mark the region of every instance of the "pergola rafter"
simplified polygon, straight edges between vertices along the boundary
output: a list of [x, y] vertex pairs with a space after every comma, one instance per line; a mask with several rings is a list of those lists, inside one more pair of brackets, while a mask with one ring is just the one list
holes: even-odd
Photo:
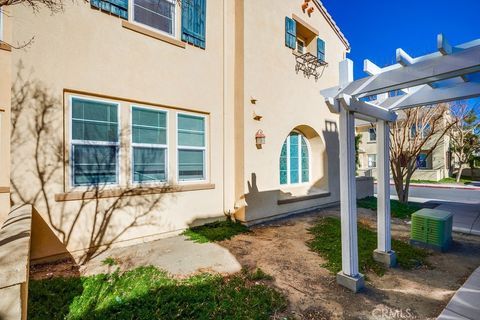
[[[392, 267], [396, 262], [395, 254], [391, 249], [389, 141], [390, 127], [389, 123], [396, 120], [396, 110], [469, 98], [480, 96], [480, 39], [452, 47], [441, 33], [437, 38], [437, 52], [414, 58], [401, 49], [396, 50], [396, 64], [382, 68], [367, 59], [364, 63], [364, 70], [369, 76], [353, 82], [353, 62], [347, 59], [340, 63], [340, 85], [321, 91], [330, 110], [340, 114], [340, 168], [342, 240], [342, 270], [337, 276], [337, 282], [355, 291], [359, 290], [363, 285], [363, 278], [358, 269], [358, 256], [355, 177], [355, 152], [354, 143], [355, 133], [354, 120], [357, 118], [377, 123], [377, 155], [378, 183], [377, 187], [378, 203], [377, 215], [378, 246], [373, 254], [375, 259]], [[391, 96], [390, 92], [402, 91], [401, 95]]]

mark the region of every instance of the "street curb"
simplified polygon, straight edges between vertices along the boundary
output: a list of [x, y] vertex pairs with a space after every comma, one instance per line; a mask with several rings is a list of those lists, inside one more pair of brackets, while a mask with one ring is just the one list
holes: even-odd
[[[415, 187], [431, 188], [446, 189], [450, 189], [469, 190], [476, 190], [480, 191], [480, 187], [455, 186], [438, 185], [430, 184], [410, 184], [410, 186]], [[390, 183], [391, 187], [392, 186], [396, 185], [394, 183]], [[376, 180], [373, 184], [377, 184]]]

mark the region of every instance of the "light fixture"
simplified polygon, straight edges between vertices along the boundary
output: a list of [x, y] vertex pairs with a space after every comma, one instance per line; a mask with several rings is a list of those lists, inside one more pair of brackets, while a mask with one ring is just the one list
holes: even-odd
[[257, 148], [261, 148], [261, 146], [265, 144], [265, 141], [266, 137], [262, 130], [258, 130], [255, 136], [255, 140], [256, 142]]

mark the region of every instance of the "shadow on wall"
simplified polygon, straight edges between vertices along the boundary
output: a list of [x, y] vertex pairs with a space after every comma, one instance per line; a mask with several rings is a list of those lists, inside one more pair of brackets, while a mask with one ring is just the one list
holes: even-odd
[[[153, 196], [134, 196], [138, 188], [123, 188], [115, 198], [103, 198], [105, 186], [88, 187], [82, 194], [81, 200], [57, 202], [54, 194], [64, 192], [66, 162], [65, 158], [63, 97], [54, 96], [45, 85], [39, 81], [26, 79], [22, 77], [23, 69], [20, 61], [16, 80], [12, 88], [11, 142], [12, 148], [12, 161], [11, 174], [12, 204], [31, 204], [40, 212], [34, 214], [32, 230], [32, 256], [44, 257], [53, 251], [55, 255], [67, 253], [67, 247], [75, 242], [75, 246], [87, 249], [79, 259], [80, 265], [105, 251], [116, 241], [131, 228], [153, 224], [148, 217], [159, 210], [162, 194], [173, 190], [168, 186], [158, 188]], [[98, 155], [94, 155], [100, 163], [105, 161]]]
[[[335, 202], [339, 200], [339, 171], [338, 156], [339, 146], [337, 124], [332, 121], [326, 121], [322, 139], [314, 129], [308, 126], [299, 126], [294, 129], [299, 131], [307, 138], [311, 148], [311, 166], [314, 171], [312, 175], [316, 180], [311, 182], [309, 187], [305, 189], [304, 194], [296, 198], [291, 193], [286, 191], [279, 188], [272, 190], [260, 191], [257, 182], [257, 173], [252, 173], [250, 181], [247, 182], [248, 186], [248, 192], [245, 196], [245, 200], [247, 205], [245, 220], [250, 221], [267, 218], [296, 211], [300, 211], [320, 205]], [[272, 166], [271, 170], [278, 170], [278, 166]], [[272, 172], [261, 173], [264, 174], [272, 175]], [[280, 160], [280, 150], [278, 157]]]

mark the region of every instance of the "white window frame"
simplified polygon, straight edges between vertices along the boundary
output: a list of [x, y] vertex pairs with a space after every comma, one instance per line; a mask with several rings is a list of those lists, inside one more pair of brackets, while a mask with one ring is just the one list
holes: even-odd
[[130, 1], [129, 2], [129, 12], [132, 14], [129, 14], [129, 21], [154, 32], [160, 33], [166, 36], [176, 39], [177, 31], [177, 20], [178, 20], [177, 16], [178, 12], [177, 8], [177, 4], [175, 0], [163, 0], [169, 2], [174, 6], [173, 20], [172, 23], [172, 34], [169, 33], [164, 31], [150, 26], [134, 20], [135, 12], [135, 8], [134, 1], [136, 0], [132, 0]]
[[[310, 144], [308, 140], [301, 132], [297, 131], [291, 131], [286, 138], [287, 142], [286, 146], [287, 158], [287, 183], [283, 184], [280, 183], [280, 186], [284, 187], [287, 186], [301, 186], [308, 185], [312, 179], [311, 175], [311, 148]], [[298, 155], [299, 167], [298, 165], [299, 171], [299, 182], [291, 183], [290, 165], [291, 161], [290, 154], [290, 135], [293, 133], [297, 133], [300, 137], [299, 142]], [[301, 146], [302, 136], [305, 140], [308, 152], [308, 181], [303, 182], [302, 175], [303, 170], [301, 152]], [[280, 173], [280, 167], [279, 169], [279, 175]], [[280, 182], [280, 176], [278, 180]], [[283, 142], [282, 147], [283, 149]]]
[[[130, 157], [131, 161], [130, 166], [131, 171], [130, 178], [130, 183], [135, 186], [152, 185], [161, 185], [167, 183], [169, 178], [169, 155], [168, 145], [169, 139], [169, 114], [168, 110], [160, 108], [153, 107], [149, 107], [133, 104], [130, 107], [130, 131], [131, 129], [130, 140], [131, 144], [130, 149]], [[133, 108], [164, 112], [166, 116], [166, 144], [157, 144], [135, 143], [133, 141]], [[138, 147], [160, 149], [165, 149], [165, 180], [155, 180], [142, 182], [138, 182], [134, 181], [134, 147]]]
[[[367, 157], [367, 167], [370, 168], [376, 168], [377, 166], [377, 154], [368, 154]], [[374, 164], [376, 165], [372, 166], [370, 164], [370, 156], [372, 156], [376, 159], [374, 159]]]
[[[176, 112], [176, 125], [175, 129], [176, 133], [176, 151], [177, 155], [176, 164], [176, 170], [177, 178], [176, 176], [177, 183], [182, 184], [189, 184], [208, 181], [208, 165], [207, 160], [208, 138], [208, 125], [207, 116], [202, 114], [195, 113], [189, 112]], [[205, 142], [203, 147], [181, 146], [179, 144], [179, 115], [186, 115], [198, 117], [204, 119], [204, 136]], [[180, 179], [180, 172], [179, 151], [181, 150], [203, 150], [203, 156], [204, 170], [202, 179]], [[198, 132], [194, 130], [190, 130], [193, 132]]]
[[[306, 44], [304, 40], [298, 37], [296, 39], [295, 45], [296, 43], [296, 49], [295, 49], [298, 54], [303, 54], [301, 55], [305, 54], [307, 49]], [[298, 42], [301, 42], [303, 45], [303, 52], [301, 52], [297, 49], [299, 49], [298, 44]]]
[[[98, 98], [78, 96], [71, 95], [69, 98], [69, 137], [70, 144], [69, 145], [69, 154], [70, 186], [73, 188], [78, 188], [82, 189], [91, 187], [106, 186], [117, 186], [121, 185], [120, 165], [121, 153], [120, 140], [121, 140], [120, 103], [114, 101], [98, 99]], [[81, 140], [73, 140], [73, 100], [75, 99], [86, 100], [95, 102], [113, 104], [117, 106], [117, 129], [118, 141], [116, 142], [93, 141]], [[74, 145], [116, 146], [118, 149], [116, 157], [116, 178], [117, 182], [113, 183], [113, 182], [104, 183], [96, 185], [83, 184], [75, 185], [74, 178], [74, 168], [75, 162], [73, 148]]]

